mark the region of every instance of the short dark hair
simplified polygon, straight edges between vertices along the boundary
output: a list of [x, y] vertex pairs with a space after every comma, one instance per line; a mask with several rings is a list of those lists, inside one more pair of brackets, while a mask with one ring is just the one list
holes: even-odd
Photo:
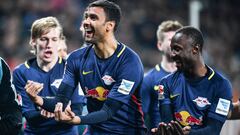
[[181, 33], [192, 39], [192, 43], [193, 47], [195, 45], [199, 45], [201, 53], [202, 51], [202, 50], [204, 42], [203, 36], [201, 31], [196, 28], [189, 26], [185, 26], [176, 31], [176, 35], [177, 33]]
[[119, 25], [122, 13], [121, 14], [121, 9], [118, 5], [113, 2], [111, 2], [107, 0], [98, 0], [89, 4], [88, 8], [91, 7], [99, 7], [103, 8], [106, 15], [106, 21], [114, 21], [115, 23], [114, 31], [116, 31], [118, 26]]

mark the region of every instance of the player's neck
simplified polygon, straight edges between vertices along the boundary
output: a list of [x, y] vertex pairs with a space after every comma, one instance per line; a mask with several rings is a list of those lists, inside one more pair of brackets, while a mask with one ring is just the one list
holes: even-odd
[[176, 66], [174, 62], [169, 62], [167, 58], [165, 58], [167, 57], [163, 55], [162, 57], [161, 66], [166, 72], [171, 72], [171, 73], [177, 70]]
[[185, 73], [187, 77], [188, 76], [190, 78], [195, 78], [204, 77], [207, 73], [207, 68], [202, 58], [201, 58], [198, 60], [194, 62], [196, 63], [192, 64], [194, 66], [188, 70], [189, 71]]
[[200, 57], [200, 59], [198, 63], [196, 63], [196, 68], [195, 72], [197, 72], [195, 74], [199, 76], [200, 77], [201, 77], [205, 76], [207, 72], [207, 68], [202, 57]]
[[58, 57], [54, 58], [51, 62], [45, 62], [37, 58], [37, 63], [39, 67], [40, 68], [44, 71], [47, 72], [51, 70], [55, 65], [58, 60]]
[[94, 47], [95, 52], [98, 57], [104, 59], [108, 58], [113, 55], [115, 51], [117, 48], [117, 42], [115, 38], [111, 36], [112, 37], [107, 38], [102, 41], [97, 43]]

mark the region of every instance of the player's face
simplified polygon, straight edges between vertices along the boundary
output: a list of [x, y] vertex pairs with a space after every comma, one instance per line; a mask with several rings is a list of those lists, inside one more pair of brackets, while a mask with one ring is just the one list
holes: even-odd
[[171, 55], [172, 59], [176, 62], [176, 67], [180, 70], [188, 72], [191, 70], [194, 65], [194, 56], [192, 52], [193, 48], [191, 44], [192, 42], [189, 38], [181, 33], [177, 33], [177, 34], [173, 36], [171, 43]]
[[84, 29], [84, 39], [86, 42], [95, 43], [95, 44], [99, 42], [103, 41], [104, 37], [106, 33], [106, 24], [105, 19], [106, 21], [106, 16], [103, 8], [99, 7], [90, 7], [85, 11], [83, 20], [82, 24]]
[[36, 52], [36, 57], [41, 61], [44, 63], [50, 63], [55, 59], [58, 57], [58, 46], [60, 42], [60, 30], [57, 28], [51, 28], [48, 33], [41, 35], [42, 36], [36, 39], [33, 39], [33, 44], [35, 48]]
[[175, 31], [171, 31], [163, 33], [164, 38], [163, 39], [162, 41], [159, 41], [159, 50], [162, 51], [164, 55], [166, 55], [169, 61], [171, 60], [170, 55], [171, 57], [171, 50], [170, 43], [171, 45], [171, 40], [175, 33]]

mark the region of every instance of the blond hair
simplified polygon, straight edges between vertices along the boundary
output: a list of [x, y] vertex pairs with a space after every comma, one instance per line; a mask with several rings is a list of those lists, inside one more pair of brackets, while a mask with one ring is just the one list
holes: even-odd
[[42, 35], [49, 32], [51, 28], [59, 28], [60, 32], [60, 38], [64, 37], [63, 36], [63, 29], [56, 17], [55, 17], [49, 16], [51, 17], [45, 17], [34, 21], [31, 28], [31, 34], [30, 45], [32, 41], [32, 39], [35, 39], [41, 37], [41, 35]]
[[157, 33], [156, 33], [158, 41], [163, 41], [164, 37], [163, 33], [171, 31], [174, 31], [178, 30], [178, 29], [183, 27], [182, 24], [181, 24], [177, 21], [167, 20], [169, 21], [163, 21], [158, 27]]

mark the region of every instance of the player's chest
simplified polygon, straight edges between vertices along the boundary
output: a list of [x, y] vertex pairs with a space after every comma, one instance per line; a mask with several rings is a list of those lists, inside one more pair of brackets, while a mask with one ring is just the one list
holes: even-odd
[[28, 81], [26, 80], [31, 80], [36, 82], [43, 83], [44, 85], [43, 90], [47, 89], [51, 91], [57, 91], [57, 90], [59, 87], [61, 83], [63, 74], [63, 70], [60, 71], [62, 72], [56, 72], [58, 71], [54, 72], [48, 73], [32, 71], [25, 75], [25, 80]]
[[[116, 78], [118, 70], [120, 70], [118, 64], [119, 61], [116, 59], [112, 58], [105, 60], [98, 60], [97, 58], [93, 57], [83, 62], [79, 72], [80, 72], [80, 82], [82, 82], [86, 85], [88, 86], [95, 85], [101, 85], [105, 87], [110, 87], [116, 82]], [[92, 81], [89, 81], [90, 80]]]
[[196, 108], [199, 110], [205, 110], [211, 106], [211, 102], [213, 101], [214, 97], [214, 89], [211, 85], [207, 86], [197, 85], [191, 85], [182, 83], [172, 88], [172, 89], [170, 92], [170, 98], [172, 102], [175, 106], [181, 107], [185, 107]]

